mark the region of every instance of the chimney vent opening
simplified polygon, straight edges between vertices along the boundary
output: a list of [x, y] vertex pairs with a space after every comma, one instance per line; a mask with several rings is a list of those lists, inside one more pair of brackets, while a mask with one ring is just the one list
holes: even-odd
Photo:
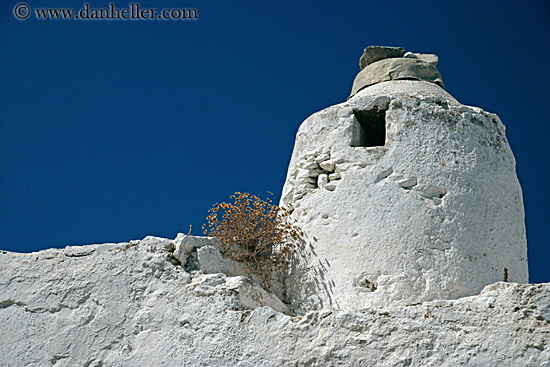
[[384, 146], [386, 138], [385, 115], [386, 110], [380, 110], [375, 108], [370, 110], [358, 111], [354, 111], [356, 125], [354, 129], [354, 135], [352, 138], [352, 146], [357, 147], [367, 147]]

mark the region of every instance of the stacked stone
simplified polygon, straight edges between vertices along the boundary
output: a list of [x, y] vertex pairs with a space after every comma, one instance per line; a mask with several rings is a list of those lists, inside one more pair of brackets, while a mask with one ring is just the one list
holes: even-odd
[[440, 74], [436, 67], [439, 58], [434, 54], [424, 54], [407, 52], [402, 48], [398, 47], [376, 46], [369, 46], [364, 51], [359, 63], [361, 71], [357, 76], [354, 81], [350, 98], [362, 89], [380, 82], [392, 80], [423, 80], [432, 82], [444, 88], [444, 85]]

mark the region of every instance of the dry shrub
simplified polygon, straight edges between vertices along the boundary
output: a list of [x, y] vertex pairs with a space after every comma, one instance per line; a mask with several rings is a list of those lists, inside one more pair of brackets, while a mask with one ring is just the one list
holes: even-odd
[[303, 236], [302, 232], [294, 223], [287, 209], [271, 204], [272, 200], [268, 198], [264, 201], [257, 196], [244, 193], [237, 192], [230, 197], [235, 203], [217, 203], [208, 211], [212, 213], [207, 217], [208, 223], [208, 228], [203, 224], [204, 233], [220, 240], [223, 244], [223, 253], [236, 261], [246, 262], [249, 270], [260, 273], [265, 273], [266, 267], [286, 264], [300, 245], [299, 239]]

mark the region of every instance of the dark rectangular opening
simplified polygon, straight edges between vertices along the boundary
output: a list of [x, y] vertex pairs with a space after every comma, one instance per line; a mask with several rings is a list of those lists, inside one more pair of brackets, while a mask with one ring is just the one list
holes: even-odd
[[385, 110], [379, 110], [375, 108], [375, 109], [360, 111], [354, 111], [354, 115], [360, 126], [359, 138], [356, 146], [370, 147], [379, 146], [384, 146], [385, 144], [386, 133], [385, 122]]

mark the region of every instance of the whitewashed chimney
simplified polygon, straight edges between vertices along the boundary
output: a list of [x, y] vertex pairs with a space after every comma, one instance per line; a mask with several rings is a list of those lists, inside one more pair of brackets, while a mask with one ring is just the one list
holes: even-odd
[[325, 109], [306, 119], [299, 128], [280, 204], [294, 206], [293, 215], [308, 237], [303, 259], [293, 265], [287, 286], [288, 295], [297, 308], [362, 307], [399, 301], [416, 302], [437, 299], [452, 299], [479, 293], [484, 286], [499, 281], [528, 283], [527, 252], [522, 194], [515, 170], [515, 160], [505, 136], [505, 128], [496, 114], [460, 104], [445, 90], [441, 76], [436, 68], [437, 56], [408, 53], [399, 47], [368, 47], [360, 61], [362, 70], [355, 79], [350, 98], [345, 102]]

